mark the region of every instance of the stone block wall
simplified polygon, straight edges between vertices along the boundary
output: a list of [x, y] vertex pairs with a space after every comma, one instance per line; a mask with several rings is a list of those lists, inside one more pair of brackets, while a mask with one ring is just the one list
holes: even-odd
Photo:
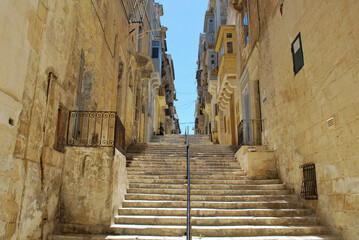
[[[58, 148], [59, 108], [63, 110], [62, 121], [67, 118], [67, 111], [76, 109], [76, 91], [80, 74], [81, 49], [84, 53], [84, 82], [82, 91], [84, 98], [82, 107], [91, 110], [114, 111], [116, 108], [117, 74], [120, 55], [126, 65], [129, 58], [128, 48], [130, 39], [127, 34], [130, 30], [127, 19], [120, 1], [39, 0], [2, 1], [0, 12], [0, 113], [0, 195], [0, 239], [46, 239], [47, 235], [53, 232], [61, 214], [59, 210], [60, 189], [63, 184], [63, 172], [67, 157], [66, 150]], [[112, 176], [110, 189], [115, 193], [110, 201], [114, 202], [122, 198], [121, 191], [116, 192], [115, 187], [126, 188], [121, 176], [125, 176], [124, 171], [120, 177]], [[112, 163], [113, 169], [125, 168], [122, 157], [117, 153]], [[110, 219], [120, 201], [113, 204], [108, 211]], [[109, 26], [103, 31], [101, 24]], [[112, 169], [108, 174], [114, 173]]]
[[117, 212], [123, 200], [128, 184], [126, 170], [126, 158], [116, 150], [115, 156], [113, 156], [113, 148], [102, 148], [69, 148], [67, 151], [67, 157], [64, 166], [63, 181], [60, 196], [60, 231], [74, 233], [106, 233], [113, 222], [113, 219]]
[[240, 165], [250, 178], [257, 179], [274, 179], [278, 177], [276, 162], [275, 153], [267, 150], [267, 146], [243, 146], [236, 152], [235, 156]]
[[[359, 85], [358, 75], [359, 69], [359, 24], [359, 6], [358, 1], [283, 1], [283, 12], [281, 16], [279, 2], [270, 7], [260, 6], [261, 18], [266, 24], [262, 29], [260, 39], [260, 85], [262, 96], [262, 112], [265, 119], [265, 135], [269, 148], [276, 151], [278, 161], [279, 173], [283, 181], [298, 194], [301, 190], [302, 172], [299, 166], [306, 163], [313, 162], [316, 166], [318, 193], [318, 200], [304, 200], [307, 206], [313, 207], [328, 226], [337, 234], [342, 235], [344, 239], [353, 240], [359, 238], [359, 125], [359, 100], [357, 96]], [[304, 67], [295, 75], [293, 71], [293, 64], [291, 50], [291, 45], [297, 34], [301, 32], [304, 60]], [[329, 127], [327, 120], [334, 117], [334, 127]]]

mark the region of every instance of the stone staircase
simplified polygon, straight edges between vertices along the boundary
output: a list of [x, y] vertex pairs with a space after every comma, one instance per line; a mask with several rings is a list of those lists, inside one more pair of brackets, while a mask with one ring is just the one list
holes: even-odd
[[[310, 210], [305, 208], [299, 198], [291, 193], [279, 179], [256, 180], [249, 178], [239, 165], [234, 157], [235, 149], [231, 146], [209, 145], [203, 144], [204, 140], [199, 144], [191, 144], [191, 222], [193, 239], [250, 239], [254, 240], [265, 239], [338, 239], [329, 235], [329, 231]], [[58, 236], [53, 240], [68, 239], [180, 239], [185, 239], [186, 227], [187, 186], [186, 165], [186, 146], [182, 144], [163, 144], [139, 144], [129, 147], [128, 154], [134, 159], [128, 163], [127, 171], [130, 184], [123, 205], [115, 219], [115, 223], [111, 227], [111, 235], [105, 236], [86, 236], [89, 238], [62, 238]], [[190, 137], [190, 143], [196, 143], [197, 137]], [[182, 142], [182, 136], [178, 136], [178, 142]]]
[[[173, 134], [167, 134], [163, 135], [155, 135], [151, 137], [151, 143], [155, 143], [167, 145], [172, 144], [176, 144], [176, 145], [180, 144], [184, 144], [185, 140], [185, 135]], [[212, 145], [212, 142], [209, 141], [209, 135], [189, 135], [189, 141], [193, 143], [204, 145]]]
[[194, 144], [201, 145], [210, 145], [214, 144], [210, 141], [210, 136], [208, 135], [189, 135], [189, 142]]

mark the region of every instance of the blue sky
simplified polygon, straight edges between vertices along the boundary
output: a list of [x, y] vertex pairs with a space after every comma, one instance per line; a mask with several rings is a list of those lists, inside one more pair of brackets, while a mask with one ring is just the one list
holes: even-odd
[[[195, 78], [197, 67], [196, 63], [198, 58], [198, 54], [199, 34], [203, 32], [203, 25], [205, 13], [207, 9], [208, 0], [157, 0], [157, 2], [163, 5], [164, 11], [164, 16], [161, 17], [161, 25], [168, 27], [167, 36], [167, 53], [171, 54], [174, 62], [175, 74], [175, 84], [178, 100], [175, 104], [179, 118], [182, 132], [184, 134], [185, 126], [190, 126], [191, 133], [193, 134], [195, 102], [197, 96], [196, 91], [196, 80]], [[183, 124], [190, 122], [192, 124]]]

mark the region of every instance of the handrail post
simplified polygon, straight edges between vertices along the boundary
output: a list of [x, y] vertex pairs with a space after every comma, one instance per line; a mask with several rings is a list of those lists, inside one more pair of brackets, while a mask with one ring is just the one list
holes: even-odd
[[189, 140], [188, 135], [189, 133], [189, 127], [187, 127], [187, 129], [186, 133], [188, 133], [186, 136], [186, 140], [187, 158], [187, 196], [187, 232], [186, 237], [187, 235], [187, 240], [191, 240], [191, 227], [190, 222], [191, 218], [190, 211], [190, 155]]

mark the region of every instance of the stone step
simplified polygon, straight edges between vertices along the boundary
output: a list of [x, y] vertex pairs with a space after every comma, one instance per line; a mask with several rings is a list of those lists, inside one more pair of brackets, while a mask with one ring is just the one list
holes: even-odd
[[[232, 184], [191, 184], [191, 190], [246, 190], [285, 190], [285, 184], [270, 184], [252, 185], [236, 184], [238, 185]], [[141, 183], [130, 183], [128, 188], [149, 188], [154, 189], [152, 188], [169, 189], [187, 189], [187, 184], [163, 184]]]
[[233, 152], [229, 151], [225, 152], [226, 151], [214, 151], [208, 150], [204, 152], [198, 152], [190, 151], [190, 157], [199, 158], [211, 158], [228, 157], [234, 157]]
[[[186, 240], [185, 236], [180, 237], [160, 236], [151, 236], [129, 235], [97, 235], [53, 235], [48, 237], [49, 240]], [[192, 240], [290, 240], [335, 240], [340, 239], [334, 236], [322, 235], [317, 235], [315, 236], [280, 236], [250, 237], [205, 237], [193, 236]]]
[[280, 184], [280, 180], [278, 179], [274, 179], [256, 180], [247, 180], [243, 179], [235, 180], [224, 180], [214, 179], [216, 180], [210, 179], [191, 179], [191, 184], [245, 184], [249, 185], [260, 184]]
[[[161, 158], [172, 157], [183, 157], [187, 158], [187, 154], [185, 151], [179, 152], [178, 153], [168, 150], [170, 151], [151, 152], [151, 151], [147, 153], [142, 152], [136, 153], [128, 153], [129, 155], [133, 157], [144, 158], [148, 157], [153, 156]], [[191, 162], [193, 160], [199, 159], [208, 160], [215, 160], [219, 161], [227, 159], [235, 159], [233, 155], [234, 154], [222, 154], [220, 155], [210, 155], [206, 156], [200, 155], [192, 156], [191, 154], [190, 158]]]
[[[203, 235], [207, 237], [236, 236], [265, 236], [286, 235], [290, 236], [301, 235], [309, 235], [328, 234], [328, 229], [321, 226], [246, 226], [192, 226], [192, 235], [197, 236]], [[142, 225], [120, 224], [115, 224], [111, 226], [112, 233], [113, 231], [115, 234], [142, 235], [150, 235], [157, 236], [155, 235], [170, 236], [183, 236], [186, 231], [186, 226], [168, 225]]]
[[158, 152], [169, 151], [187, 153], [186, 150], [187, 150], [186, 146], [180, 146], [178, 147], [171, 145], [167, 146], [157, 147], [159, 146], [153, 147], [145, 147], [133, 148], [129, 148], [128, 151], [129, 153], [136, 152]]
[[188, 173], [184, 170], [180, 171], [175, 170], [171, 171], [152, 170], [150, 170], [150, 169], [147, 171], [128, 171], [127, 174], [130, 175], [185, 175]]
[[[224, 159], [235, 159], [233, 153], [225, 153], [221, 154], [211, 154], [205, 155], [199, 154], [201, 155], [195, 155], [191, 154], [190, 157], [190, 159], [191, 161], [196, 160], [215, 160], [220, 161]], [[186, 156], [187, 158], [187, 155]]]
[[148, 179], [139, 178], [135, 179], [129, 179], [130, 183], [139, 183], [156, 184], [187, 184], [188, 179]]
[[[149, 160], [142, 161], [136, 160], [131, 163], [131, 167], [150, 167], [154, 168], [163, 166], [180, 167], [187, 167], [187, 162], [185, 161], [162, 162], [154, 161], [147, 161]], [[203, 167], [205, 166], [209, 168], [228, 168], [239, 167], [239, 164], [236, 162], [231, 163], [231, 162], [226, 163], [222, 162], [224, 163], [191, 163], [190, 165], [191, 169], [193, 167]]]
[[187, 154], [187, 148], [185, 147], [164, 147], [160, 148], [135, 148], [127, 149], [127, 153], [132, 153], [130, 154], [137, 153], [135, 154], [148, 153], [164, 153], [162, 152], [171, 153], [178, 153]]
[[108, 236], [106, 235], [52, 235], [47, 237], [48, 240], [106, 240]]
[[[127, 159], [133, 162], [132, 163], [132, 164], [149, 166], [154, 165], [178, 165], [187, 166], [187, 161], [185, 158], [181, 159], [178, 158], [174, 159], [157, 159], [159, 158], [153, 159], [143, 159], [145, 158], [138, 159], [135, 158], [131, 159]], [[231, 160], [227, 160], [229, 161], [192, 161], [190, 162], [190, 166], [215, 166], [232, 167], [234, 166], [239, 167], [240, 165], [237, 161]]]
[[187, 156], [184, 152], [178, 153], [174, 153], [171, 151], [167, 151], [169, 152], [163, 152], [153, 153], [155, 152], [149, 153], [127, 153], [131, 156], [135, 158], [135, 157], [139, 158], [139, 157], [143, 159], [150, 158], [160, 158], [164, 159], [177, 158], [187, 158]]
[[[319, 218], [314, 216], [285, 217], [264, 217], [242, 216], [238, 217], [234, 216], [227, 217], [191, 217], [191, 226], [222, 226], [245, 225], [261, 225], [266, 226], [266, 225], [289, 226], [314, 226], [319, 224]], [[158, 225], [187, 225], [187, 216], [158, 216], [136, 215], [135, 216], [129, 215], [123, 215], [115, 217], [115, 224], [132, 224], [151, 225], [149, 224]]]
[[249, 178], [244, 171], [243, 172], [234, 174], [222, 174], [218, 173], [205, 175], [201, 174], [202, 175], [192, 174], [191, 173], [190, 179], [206, 179], [229, 180], [234, 180], [245, 179], [249, 179]]
[[[191, 240], [290, 240], [331, 240], [338, 239], [338, 238], [331, 236], [318, 235], [316, 236], [291, 236], [289, 239], [288, 236], [276, 236], [254, 237], [202, 237], [198, 237], [194, 236]], [[105, 239], [108, 240], [184, 240], [187, 238], [185, 237], [177, 237], [155, 236], [109, 236]]]
[[[203, 175], [206, 176], [212, 177], [213, 171], [204, 170], [202, 171], [198, 170], [192, 171], [191, 169], [191, 179], [194, 179], [201, 174], [203, 179]], [[232, 172], [221, 172], [221, 175], [224, 176], [226, 175], [231, 176], [242, 176], [246, 175], [246, 173], [245, 171], [241, 169], [242, 170], [235, 170]]]
[[[137, 160], [133, 159], [132, 162], [132, 166], [153, 167], [170, 166], [174, 166], [187, 167], [187, 161], [183, 160], [168, 161], [162, 160]], [[226, 162], [192, 162], [190, 163], [190, 167], [198, 167], [217, 168], [227, 168], [240, 167], [240, 163], [233, 161], [230, 161]]]
[[145, 236], [143, 235], [152, 236], [160, 235], [165, 236], [184, 236], [184, 235], [186, 231], [186, 227], [184, 226], [166, 225], [141, 225], [121, 224], [112, 224], [111, 229], [114, 234], [123, 235], [140, 235]]
[[191, 190], [227, 190], [225, 189], [234, 190], [284, 190], [286, 189], [285, 184], [259, 184], [261, 185], [253, 184], [255, 185], [245, 184], [247, 185], [240, 184], [234, 185], [236, 184], [191, 184]]
[[134, 179], [186, 179], [187, 177], [186, 173], [181, 175], [128, 175], [128, 178], [129, 180]]
[[[152, 166], [154, 165], [149, 165], [147, 166], [143, 165], [143, 166], [133, 165], [127, 168], [127, 171], [131, 171], [136, 170], [141, 171], [139, 170], [158, 169], [162, 169], [160, 170], [166, 169], [164, 170], [171, 169], [179, 169], [184, 170], [182, 169], [187, 169], [187, 165], [180, 165], [176, 164], [172, 165], [168, 164], [161, 164], [163, 165]], [[207, 171], [215, 171], [213, 172], [220, 171], [227, 172], [231, 170], [242, 170], [244, 169], [237, 167], [239, 166], [234, 167], [222, 166], [214, 166], [210, 167], [206, 165], [200, 165], [196, 166], [190, 166], [191, 171], [196, 171], [200, 170]]]
[[[265, 184], [280, 184], [280, 180], [279, 179], [259, 180], [222, 180], [202, 179], [191, 179], [191, 184], [243, 184], [251, 185], [258, 184], [256, 185]], [[130, 179], [131, 184], [132, 183], [143, 183], [162, 184], [187, 184], [188, 179], [150, 179], [138, 178], [136, 179]]]
[[192, 167], [198, 166], [199, 167], [203, 166], [214, 167], [237, 167], [241, 165], [239, 163], [234, 161], [235, 162], [191, 162], [190, 165]]
[[195, 159], [191, 159], [190, 162], [190, 164], [199, 164], [203, 165], [204, 164], [237, 164], [238, 167], [239, 163], [234, 159], [230, 159], [224, 160], [222, 159], [221, 161], [217, 160], [207, 160], [199, 159], [201, 160]]
[[139, 163], [156, 164], [173, 164], [180, 163], [186, 165], [187, 165], [187, 161], [186, 158], [181, 158], [183, 159], [178, 158], [168, 159], [169, 158], [165, 159], [166, 158], [162, 159], [156, 158], [151, 159], [141, 158], [142, 159], [133, 158], [132, 161], [139, 162]]
[[[148, 169], [147, 171], [143, 170], [144, 171], [138, 170], [140, 171], [135, 170], [126, 172], [129, 175], [186, 175], [188, 171], [184, 170], [177, 170], [175, 169], [167, 170], [160, 171], [162, 170], [154, 170]], [[199, 176], [207, 176], [212, 174], [213, 172], [207, 170], [199, 171], [201, 170], [197, 170], [195, 171], [191, 171], [191, 179], [194, 179]], [[227, 175], [232, 176], [236, 176], [234, 175], [241, 176], [246, 175], [246, 173], [242, 170], [235, 170], [233, 171], [224, 172], [220, 175], [223, 176]]]
[[[232, 196], [235, 195], [269, 195], [278, 194], [285, 195], [290, 193], [290, 191], [286, 189], [282, 190], [234, 190], [228, 189], [224, 190], [220, 189], [222, 190], [191, 190], [191, 195], [217, 195], [215, 196], [222, 195]], [[165, 189], [157, 188], [159, 189], [143, 188], [128, 188], [126, 193], [132, 193], [153, 194], [172, 194], [176, 195], [187, 194], [187, 189]]]
[[164, 165], [156, 167], [150, 166], [145, 167], [137, 166], [131, 166], [127, 168], [127, 171], [154, 171], [158, 170], [165, 171], [173, 171], [177, 170], [182, 171], [186, 171], [187, 167], [184, 165], [172, 165], [174, 166], [168, 165]]
[[[259, 209], [263, 208], [274, 209], [282, 209], [303, 208], [303, 202], [290, 202], [283, 200], [279, 200], [277, 201], [269, 201], [237, 202], [221, 202], [215, 201], [217, 202], [205, 201], [191, 201], [191, 208], [204, 208], [227, 209], [250, 209], [248, 208], [254, 209], [258, 208]], [[186, 201], [158, 201], [152, 200], [154, 201], [146, 200], [125, 200], [123, 203], [123, 207], [127, 207], [150, 208], [184, 208], [188, 205]]]
[[[191, 198], [192, 201], [221, 201], [219, 202], [228, 201], [234, 201], [232, 202], [241, 201], [275, 201], [279, 200], [294, 201], [298, 201], [298, 196], [294, 195], [254, 195], [232, 196], [222, 196], [202, 195], [192, 195]], [[126, 200], [155, 200], [162, 201], [166, 200], [181, 201], [186, 201], [188, 196], [183, 194], [181, 195], [177, 195], [171, 194], [173, 195], [161, 194], [127, 194], [125, 197]]]
[[[131, 166], [127, 168], [127, 172], [145, 172], [172, 171], [187, 171], [187, 167], [185, 166], [179, 167], [175, 165], [176, 166], [164, 166], [156, 168], [150, 166], [146, 168], [147, 167], [137, 167]], [[190, 170], [191, 174], [200, 174], [203, 172], [216, 172], [221, 171], [222, 173], [226, 173], [243, 172], [243, 169], [239, 168], [220, 168], [192, 167]]]
[[[217, 180], [215, 179], [222, 180], [245, 180], [252, 179], [246, 175], [219, 175], [217, 174], [215, 175], [206, 176], [202, 175], [191, 175], [191, 180], [198, 179], [206, 179]], [[138, 174], [134, 174], [132, 175], [128, 175], [128, 179], [187, 179], [187, 175], [185, 174], [181, 174], [175, 175], [177, 174], [165, 175], [167, 174], [161, 175], [148, 175]]]
[[290, 236], [301, 235], [313, 235], [328, 234], [329, 230], [325, 227], [321, 226], [255, 226], [246, 225], [242, 226], [193, 226], [191, 231], [192, 235], [196, 236], [203, 235], [207, 237], [235, 236], [263, 236], [286, 235]]
[[[311, 215], [311, 211], [307, 209], [252, 209], [224, 209], [202, 208], [191, 208], [191, 216], [204, 217], [210, 217], [217, 216], [215, 217], [224, 216], [242, 216], [265, 217], [273, 217], [306, 216]], [[187, 208], [139, 208], [123, 208], [119, 209], [119, 215], [142, 215], [165, 216], [187, 216]]]

